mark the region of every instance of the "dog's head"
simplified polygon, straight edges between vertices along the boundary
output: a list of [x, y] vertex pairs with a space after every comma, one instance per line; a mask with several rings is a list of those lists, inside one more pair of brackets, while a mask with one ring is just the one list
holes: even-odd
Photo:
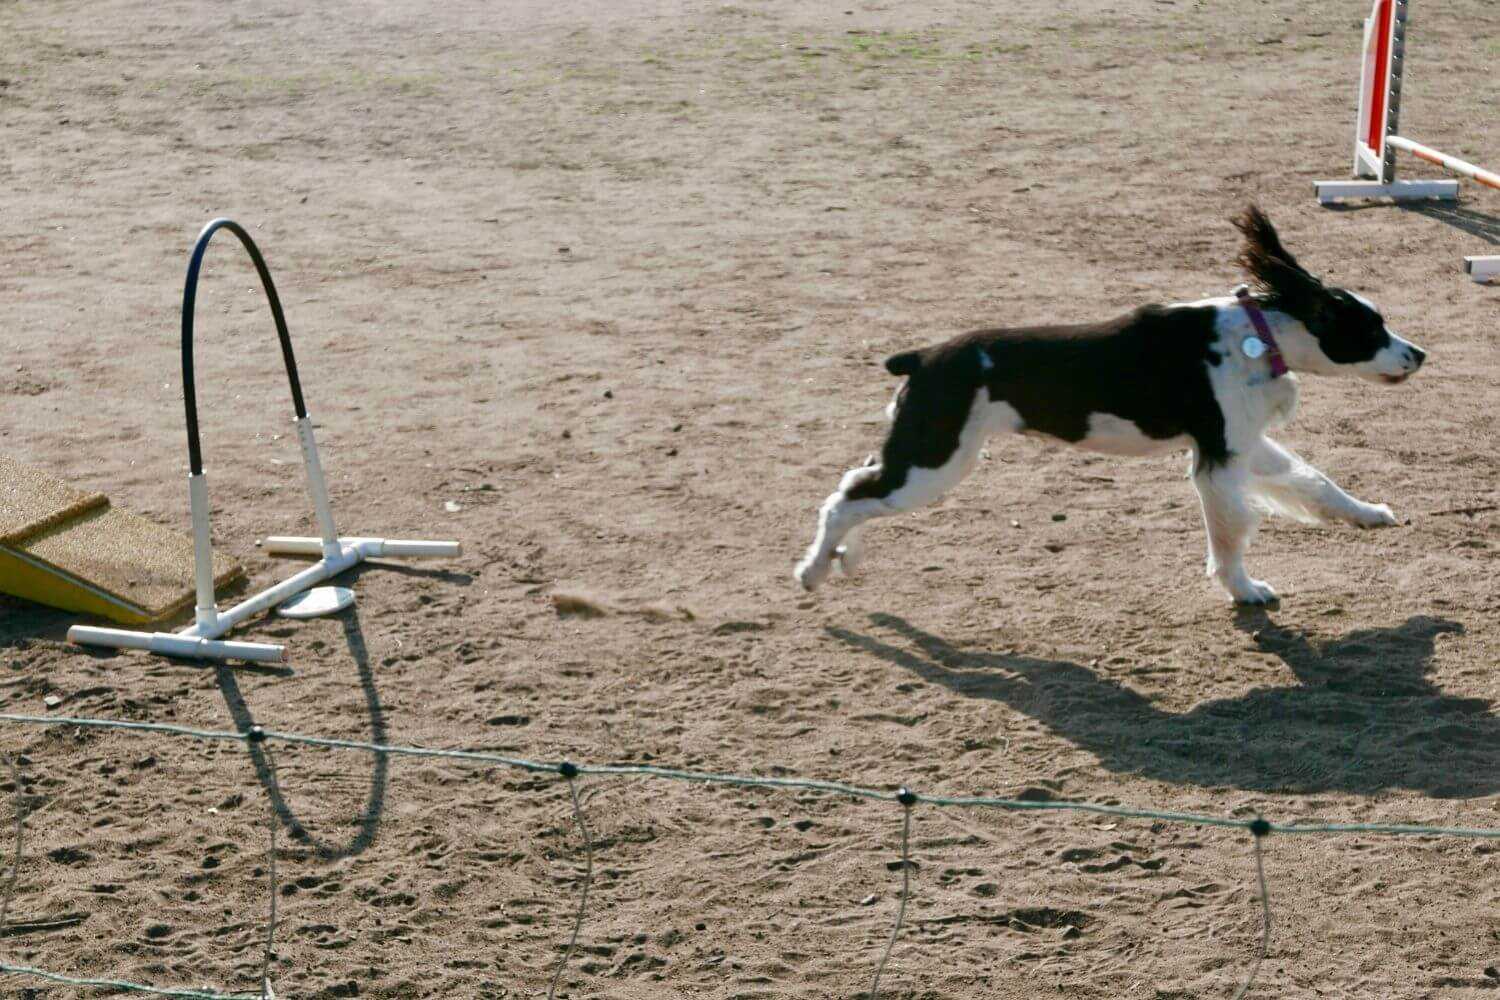
[[1260, 293], [1267, 297], [1266, 307], [1284, 312], [1301, 322], [1313, 339], [1309, 351], [1299, 351], [1294, 368], [1322, 374], [1353, 374], [1373, 381], [1402, 382], [1423, 365], [1427, 352], [1389, 330], [1375, 305], [1356, 293], [1325, 284], [1302, 267], [1284, 247], [1272, 223], [1253, 203], [1233, 221], [1247, 241], [1238, 259]]

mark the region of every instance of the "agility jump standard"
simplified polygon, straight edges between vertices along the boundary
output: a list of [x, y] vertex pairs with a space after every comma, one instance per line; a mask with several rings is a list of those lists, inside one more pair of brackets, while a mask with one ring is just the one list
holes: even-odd
[[[248, 233], [234, 221], [224, 218], [211, 221], [199, 234], [188, 268], [182, 310], [182, 370], [190, 469], [189, 490], [194, 539], [196, 599], [196, 622], [180, 632], [144, 632], [73, 625], [67, 634], [71, 642], [116, 648], [141, 649], [164, 655], [213, 660], [235, 659], [256, 662], [284, 662], [287, 655], [282, 645], [220, 640], [221, 636], [240, 623], [371, 557], [449, 557], [461, 554], [458, 541], [395, 540], [369, 537], [340, 537], [336, 529], [314, 435], [313, 424], [305, 405], [293, 351], [278, 295], [262, 255]], [[273, 555], [320, 555], [318, 561], [279, 584], [220, 613], [216, 605], [213, 580], [209, 498], [200, 445], [193, 361], [193, 326], [197, 285], [203, 257], [211, 238], [221, 228], [236, 235], [252, 259], [265, 291], [277, 330], [295, 411], [295, 421], [320, 537], [267, 537], [263, 548]]]
[[[1452, 200], [1458, 197], [1458, 181], [1450, 179], [1396, 180], [1396, 151], [1401, 150], [1490, 187], [1500, 189], [1500, 175], [1397, 134], [1410, 0], [1375, 0], [1371, 15], [1365, 22], [1360, 92], [1354, 145], [1353, 180], [1315, 182], [1317, 199], [1325, 204], [1344, 198], [1390, 198], [1398, 201], [1436, 198]], [[1500, 275], [1500, 256], [1466, 256], [1465, 270], [1477, 281], [1487, 281]]]

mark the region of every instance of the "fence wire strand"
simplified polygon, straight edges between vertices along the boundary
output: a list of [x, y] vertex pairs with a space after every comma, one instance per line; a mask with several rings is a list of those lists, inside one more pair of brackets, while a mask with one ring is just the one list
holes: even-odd
[[1262, 825], [1252, 828], [1252, 834], [1258, 884], [1258, 895], [1262, 913], [1262, 929], [1259, 952], [1246, 980], [1233, 996], [1231, 1000], [1243, 1000], [1253, 986], [1261, 967], [1268, 955], [1272, 922], [1272, 918], [1268, 888], [1264, 867], [1264, 842], [1268, 826], [1262, 821]]
[[[993, 808], [1017, 811], [1070, 811], [1124, 818], [1137, 818], [1211, 827], [1251, 830], [1260, 820], [1107, 805], [1070, 800], [1021, 800], [998, 797], [915, 795], [915, 803], [954, 808]], [[898, 792], [819, 779], [765, 777], [674, 769], [643, 765], [580, 765], [575, 765], [579, 775], [634, 776], [745, 787], [813, 791], [881, 801], [897, 801]], [[510, 767], [536, 773], [562, 774], [564, 765], [477, 751], [440, 749], [301, 735], [263, 729], [264, 738], [290, 744], [356, 750], [389, 755], [452, 759]], [[1477, 839], [1500, 839], [1500, 828], [1471, 828], [1389, 823], [1269, 823], [1268, 832], [1291, 834], [1366, 834], [1438, 836]], [[157, 732], [209, 740], [249, 740], [247, 733], [196, 729], [177, 725], [72, 717], [48, 717], [0, 712], [0, 721], [41, 725]]]
[[575, 951], [585, 917], [588, 899], [593, 876], [593, 844], [578, 794], [576, 777], [579, 769], [565, 763], [561, 772], [568, 784], [575, 820], [583, 840], [586, 865], [578, 909], [569, 942], [552, 976], [547, 994], [547, 1000], [553, 1000], [563, 972]]
[[897, 795], [903, 809], [903, 822], [901, 840], [901, 855], [902, 887], [893, 929], [874, 974], [868, 1000], [878, 1000], [880, 982], [902, 927], [909, 896], [910, 872], [912, 866], [910, 856], [910, 836], [913, 807], [916, 797], [903, 787]]
[[122, 980], [81, 978], [72, 977], [32, 967], [0, 962], [0, 972], [30, 976], [63, 985], [80, 988], [103, 989], [189, 1000], [260, 1000], [260, 994], [232, 993], [204, 990], [160, 988]]
[[[555, 971], [547, 995], [553, 998], [562, 973], [576, 948], [585, 914], [593, 873], [593, 845], [575, 783], [578, 776], [642, 777], [693, 783], [817, 792], [861, 799], [897, 802], [903, 806], [902, 889], [895, 925], [872, 981], [870, 1000], [878, 999], [879, 984], [903, 924], [910, 891], [910, 828], [913, 807], [919, 804], [948, 808], [983, 808], [1036, 812], [1057, 811], [1243, 830], [1252, 833], [1262, 914], [1262, 932], [1259, 953], [1247, 979], [1231, 1000], [1244, 1000], [1268, 954], [1272, 921], [1262, 846], [1268, 834], [1353, 834], [1500, 839], [1500, 828], [1469, 828], [1397, 823], [1270, 822], [1259, 816], [1252, 820], [1231, 817], [1107, 805], [1071, 800], [1030, 801], [998, 797], [921, 795], [904, 788], [894, 791], [819, 779], [754, 776], [664, 768], [648, 765], [551, 763], [480, 751], [427, 748], [280, 732], [256, 726], [245, 732], [200, 729], [172, 724], [105, 719], [0, 713], [0, 721], [52, 727], [63, 726], [179, 736], [209, 741], [260, 743], [274, 772], [269, 742], [498, 765], [529, 772], [557, 774], [568, 781], [575, 819], [585, 843], [586, 871], [571, 939]], [[31, 976], [66, 985], [109, 989], [196, 1000], [275, 1000], [270, 981], [276, 923], [275, 813], [271, 817], [270, 901], [260, 995], [238, 994], [204, 990], [166, 989], [117, 980], [75, 978], [35, 968], [0, 962], [0, 971]], [[0, 911], [1, 932], [19, 871], [25, 805], [15, 762], [8, 759], [17, 785], [16, 850]]]

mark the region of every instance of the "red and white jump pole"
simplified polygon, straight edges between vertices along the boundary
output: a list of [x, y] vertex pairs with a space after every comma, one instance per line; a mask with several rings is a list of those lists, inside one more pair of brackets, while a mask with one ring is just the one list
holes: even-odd
[[[454, 557], [462, 552], [457, 541], [402, 540], [340, 536], [336, 529], [310, 417], [304, 401], [293, 350], [279, 298], [260, 251], [244, 228], [224, 217], [211, 221], [200, 233], [189, 263], [182, 314], [183, 384], [189, 454], [189, 493], [195, 548], [196, 614], [194, 624], [178, 632], [145, 632], [77, 625], [70, 627], [67, 638], [74, 643], [124, 649], [139, 649], [163, 655], [210, 660], [237, 660], [274, 663], [286, 661], [286, 649], [281, 645], [221, 639], [237, 625], [370, 558]], [[193, 327], [197, 287], [202, 261], [211, 237], [222, 228], [237, 236], [250, 256], [264, 287], [276, 326], [292, 396], [297, 431], [319, 533], [317, 537], [272, 536], [265, 540], [265, 550], [273, 554], [318, 556], [317, 561], [278, 584], [221, 612], [216, 603], [213, 578], [209, 499], [199, 434], [193, 356]]]
[[[1315, 182], [1317, 199], [1324, 204], [1347, 198], [1388, 198], [1399, 201], [1436, 198], [1452, 200], [1458, 197], [1458, 182], [1452, 179], [1396, 180], [1396, 153], [1399, 149], [1492, 188], [1500, 189], [1500, 175], [1397, 134], [1410, 0], [1374, 0], [1371, 16], [1365, 22], [1361, 79], [1355, 137], [1352, 180]], [[1500, 256], [1466, 256], [1466, 271], [1477, 281], [1488, 281], [1500, 275]]]

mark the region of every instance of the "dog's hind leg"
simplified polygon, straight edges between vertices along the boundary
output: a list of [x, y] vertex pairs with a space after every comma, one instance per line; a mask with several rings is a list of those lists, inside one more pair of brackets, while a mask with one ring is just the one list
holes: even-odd
[[794, 572], [797, 580], [809, 591], [825, 581], [837, 556], [847, 571], [852, 571], [862, 552], [853, 533], [870, 519], [913, 510], [937, 500], [973, 470], [986, 434], [984, 413], [969, 417], [973, 391], [960, 401], [949, 398], [930, 410], [903, 404], [879, 462], [846, 472], [838, 488], [821, 506], [816, 536]]
[[[877, 493], [885, 472], [880, 465], [857, 468], [845, 474], [837, 490], [826, 499], [820, 509], [816, 536], [795, 571], [796, 578], [805, 589], [812, 590], [823, 582], [831, 571], [835, 555], [842, 561], [849, 559], [849, 544], [854, 546], [853, 562], [857, 562], [860, 552], [857, 540], [857, 529], [871, 518], [893, 513], [883, 498], [875, 495], [854, 497], [855, 492]], [[845, 562], [847, 572], [851, 563]]]
[[[857, 525], [846, 533], [841, 543], [835, 547], [833, 555], [837, 568], [846, 576], [851, 576], [857, 573], [864, 557], [865, 549], [863, 541], [863, 525]], [[868, 469], [879, 465], [879, 457], [872, 453], [863, 464]]]

